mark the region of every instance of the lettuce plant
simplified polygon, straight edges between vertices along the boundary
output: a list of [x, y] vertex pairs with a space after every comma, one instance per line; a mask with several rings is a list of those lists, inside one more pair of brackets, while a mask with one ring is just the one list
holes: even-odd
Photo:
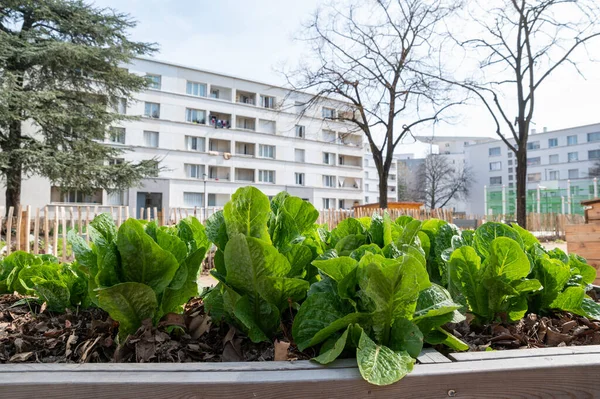
[[73, 231], [69, 232], [69, 238], [78, 262], [89, 276], [88, 290], [91, 300], [98, 306], [108, 312], [113, 319], [119, 322], [119, 337], [123, 338], [137, 330], [143, 320], [150, 318], [156, 322], [165, 314], [173, 312], [181, 312], [185, 303], [198, 294], [197, 276], [209, 244], [202, 224], [196, 218], [186, 218], [173, 227], [159, 227], [154, 223], [145, 223], [132, 219], [127, 220], [117, 229], [110, 215], [102, 214], [93, 220], [88, 230], [92, 242], [89, 247], [84, 240]]
[[314, 226], [318, 213], [310, 203], [282, 192], [270, 202], [264, 194], [254, 187], [245, 187], [237, 190], [222, 212], [214, 215], [207, 222], [208, 237], [219, 247], [215, 258], [216, 268], [211, 274], [221, 282], [203, 299], [213, 319], [223, 319], [239, 327], [255, 342], [268, 341], [279, 331], [281, 313], [303, 299], [309, 287], [309, 281], [312, 277], [309, 268], [311, 261], [323, 250]]
[[80, 306], [87, 307], [89, 303], [87, 292], [87, 279], [77, 263], [72, 264], [60, 263], [57, 258], [51, 255], [35, 255], [21, 251], [16, 251], [5, 258], [0, 265], [0, 293], [8, 293], [17, 292], [22, 295], [35, 296], [45, 302], [50, 311], [63, 312], [68, 308]]
[[419, 355], [424, 342], [447, 343], [458, 349], [468, 349], [465, 344], [446, 333], [440, 326], [450, 321], [459, 321], [461, 317], [456, 311], [460, 305], [454, 303], [444, 288], [430, 283], [426, 268], [424, 254], [415, 248], [409, 247], [415, 249], [392, 259], [366, 251], [359, 260], [348, 256], [334, 257], [313, 262], [323, 276], [322, 280], [311, 285], [307, 298], [300, 307], [293, 324], [293, 337], [300, 350], [321, 344], [320, 354], [314, 359], [323, 364], [331, 363], [345, 351], [354, 351], [361, 374], [369, 382], [379, 385], [390, 384], [399, 380], [412, 370], [415, 358]]

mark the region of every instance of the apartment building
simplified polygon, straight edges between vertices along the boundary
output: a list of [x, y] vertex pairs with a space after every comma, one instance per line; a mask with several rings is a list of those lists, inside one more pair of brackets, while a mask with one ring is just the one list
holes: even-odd
[[[368, 145], [365, 145], [364, 162], [364, 203], [368, 204], [371, 203], [378, 203], [380, 198], [379, 187], [379, 177], [376, 165], [373, 159], [373, 156]], [[393, 158], [388, 177], [388, 187], [387, 196], [388, 202], [394, 202], [398, 201], [397, 190], [397, 160]]]
[[[545, 128], [540, 133], [532, 129], [528, 142], [527, 195], [527, 211], [546, 213], [582, 213], [581, 200], [597, 197], [598, 193], [597, 180], [588, 174], [600, 156], [600, 123], [552, 131]], [[469, 213], [480, 214], [513, 214], [516, 206], [516, 160], [512, 151], [500, 140], [490, 140], [486, 142], [467, 146], [466, 151], [467, 164], [471, 166], [475, 174], [475, 182], [469, 202]]]
[[36, 176], [23, 183], [22, 203], [36, 207], [57, 204], [84, 205], [126, 205], [132, 212], [147, 207], [155, 207], [161, 210], [173, 208], [222, 207], [239, 187], [253, 184], [271, 197], [284, 190], [309, 201], [319, 209], [348, 208], [363, 202], [363, 156], [362, 135], [351, 132], [348, 125], [335, 120], [337, 112], [348, 112], [345, 103], [325, 99], [313, 107], [306, 107], [310, 95], [259, 82], [150, 59], [135, 59], [127, 68], [134, 73], [147, 76], [151, 83], [150, 87], [136, 96], [136, 102], [121, 111], [142, 118], [113, 127], [111, 136], [106, 144], [130, 150], [122, 158], [131, 161], [158, 158], [163, 169], [157, 178], [144, 180], [141, 186], [109, 195], [100, 189], [96, 194], [84, 196], [74, 192], [62, 192], [45, 179]]

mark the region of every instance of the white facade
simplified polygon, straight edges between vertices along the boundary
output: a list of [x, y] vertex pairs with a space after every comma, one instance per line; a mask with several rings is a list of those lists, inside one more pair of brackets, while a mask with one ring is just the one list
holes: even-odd
[[93, 197], [82, 198], [76, 194], [51, 194], [51, 183], [46, 179], [35, 177], [24, 180], [21, 202], [36, 207], [66, 203], [70, 205], [127, 205], [132, 213], [143, 207], [171, 208], [222, 207], [239, 187], [253, 184], [271, 197], [284, 190], [310, 201], [318, 208], [348, 208], [363, 202], [363, 158], [362, 135], [348, 132], [348, 125], [330, 119], [331, 114], [345, 108], [341, 102], [328, 101], [327, 106], [304, 110], [302, 105], [310, 96], [266, 84], [153, 60], [137, 59], [127, 66], [132, 73], [153, 76], [154, 87], [138, 94], [135, 103], [128, 107], [126, 114], [142, 116], [139, 120], [123, 123], [120, 137], [110, 144], [128, 149], [123, 158], [130, 161], [158, 158], [163, 169], [158, 178], [143, 181], [141, 187], [129, 189], [127, 193], [108, 196], [105, 192]]
[[[600, 156], [600, 123], [589, 125], [553, 131], [536, 132], [532, 130], [528, 143], [527, 187], [533, 198], [528, 198], [528, 211], [536, 212], [535, 196], [540, 196], [541, 208], [555, 204], [554, 212], [574, 213], [580, 198], [594, 197], [594, 183], [588, 172]], [[475, 182], [469, 202], [469, 213], [481, 215], [485, 213], [502, 213], [501, 206], [488, 204], [488, 197], [484, 194], [485, 190], [501, 192], [504, 186], [505, 197], [510, 197], [516, 189], [516, 160], [514, 155], [501, 140], [490, 140], [486, 142], [466, 147], [467, 164], [471, 166], [475, 174]], [[511, 213], [514, 209], [513, 200], [504, 201], [504, 213]], [[560, 206], [561, 198], [550, 198], [557, 195], [561, 195], [564, 206]], [[547, 198], [543, 201], [544, 194], [548, 194]], [[541, 193], [537, 194], [539, 186]]]
[[[378, 203], [380, 198], [379, 187], [379, 175], [372, 154], [367, 147], [365, 147], [364, 162], [364, 203], [368, 204], [371, 203]], [[390, 168], [388, 179], [388, 191], [387, 196], [388, 202], [395, 202], [398, 200], [397, 193], [397, 160], [393, 158]]]

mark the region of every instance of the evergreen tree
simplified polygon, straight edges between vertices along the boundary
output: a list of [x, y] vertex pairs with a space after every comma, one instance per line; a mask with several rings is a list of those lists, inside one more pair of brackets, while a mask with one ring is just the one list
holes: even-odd
[[128, 72], [121, 66], [137, 56], [155, 52], [155, 44], [130, 41], [126, 32], [137, 24], [128, 16], [111, 9], [99, 8], [80, 0], [1, 0], [0, 7], [0, 175], [6, 182], [6, 206], [19, 206], [22, 178], [33, 175], [43, 176], [64, 190], [77, 190], [88, 194], [100, 187], [109, 191], [120, 190], [136, 185], [145, 177], [156, 176], [158, 168], [156, 159], [133, 163], [109, 164], [109, 160], [118, 157], [124, 150], [103, 143], [111, 132], [110, 127], [134, 118], [117, 112], [119, 105], [126, 105], [133, 101], [132, 95], [146, 87], [147, 79]]

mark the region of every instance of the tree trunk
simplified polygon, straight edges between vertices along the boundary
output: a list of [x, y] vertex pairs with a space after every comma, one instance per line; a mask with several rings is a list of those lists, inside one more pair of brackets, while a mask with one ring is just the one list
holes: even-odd
[[516, 176], [516, 186], [517, 204], [516, 215], [517, 223], [523, 228], [527, 228], [527, 211], [526, 207], [527, 191], [527, 157], [526, 148], [522, 148], [519, 146], [516, 156], [517, 165]]
[[381, 170], [379, 173], [379, 202], [380, 208], [384, 209], [388, 209], [388, 198], [387, 194], [388, 188], [388, 181], [389, 171]]
[[6, 203], [6, 214], [11, 206], [17, 208], [20, 204], [22, 173], [22, 165], [19, 154], [14, 151], [20, 148], [21, 136], [21, 121], [14, 121], [9, 128], [9, 139], [5, 144], [3, 151], [9, 152], [8, 165], [4, 170], [6, 181], [5, 201]]

